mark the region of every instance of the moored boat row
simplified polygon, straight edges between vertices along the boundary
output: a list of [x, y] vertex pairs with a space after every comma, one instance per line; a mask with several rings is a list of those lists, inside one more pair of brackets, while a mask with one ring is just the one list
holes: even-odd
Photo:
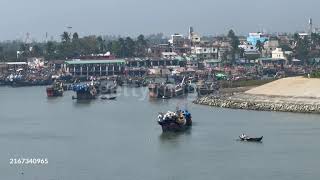
[[182, 81], [180, 83], [176, 84], [168, 81], [160, 83], [150, 83], [148, 87], [149, 91], [149, 97], [154, 98], [162, 98], [166, 99], [181, 96], [187, 94], [194, 91], [194, 87], [189, 83], [185, 82], [185, 76]]

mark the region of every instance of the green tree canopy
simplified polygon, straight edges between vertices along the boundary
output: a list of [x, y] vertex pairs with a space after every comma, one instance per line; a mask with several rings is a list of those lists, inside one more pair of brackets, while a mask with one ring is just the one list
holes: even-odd
[[232, 56], [232, 59], [230, 63], [233, 64], [235, 60], [235, 55], [238, 51], [239, 53], [239, 46], [240, 42], [238, 37], [237, 37], [232, 29], [230, 30], [229, 31], [227, 36], [229, 39], [229, 40], [231, 47], [231, 52], [230, 52]]

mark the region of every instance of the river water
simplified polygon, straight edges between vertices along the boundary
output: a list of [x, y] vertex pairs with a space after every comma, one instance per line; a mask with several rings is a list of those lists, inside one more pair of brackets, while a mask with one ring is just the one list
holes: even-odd
[[[0, 179], [7, 180], [123, 180], [207, 180], [211, 179], [228, 180], [246, 180], [251, 179], [268, 180], [272, 179], [291, 180], [313, 180], [320, 177], [320, 144], [318, 139], [320, 135], [320, 115], [267, 112], [261, 112], [215, 108], [191, 104], [196, 95], [190, 95], [186, 98], [150, 101], [146, 96], [146, 89], [122, 89], [116, 101], [109, 101], [97, 100], [90, 102], [77, 102], [71, 99], [73, 92], [66, 92], [63, 98], [47, 99], [45, 92], [45, 87], [36, 87], [18, 88], [0, 87]], [[187, 107], [193, 116], [194, 126], [190, 132], [179, 134], [162, 134], [161, 129], [156, 122], [157, 113], [161, 111], [174, 110], [177, 105]], [[48, 158], [48, 165], [18, 165], [9, 163], [11, 158]], [[246, 143], [235, 140], [242, 132], [251, 135], [264, 135], [263, 143]]]

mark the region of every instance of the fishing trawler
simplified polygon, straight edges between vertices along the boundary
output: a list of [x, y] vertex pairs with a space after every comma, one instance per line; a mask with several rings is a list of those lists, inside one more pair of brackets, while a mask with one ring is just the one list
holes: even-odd
[[149, 97], [154, 98], [161, 98], [166, 99], [175, 97], [183, 95], [187, 93], [188, 93], [188, 88], [185, 87], [187, 86], [185, 83], [185, 78], [183, 78], [182, 82], [178, 84], [173, 84], [167, 81], [168, 82], [158, 83], [153, 83], [149, 84], [148, 88], [149, 90]]
[[99, 94], [110, 94], [117, 93], [117, 83], [114, 81], [101, 81], [97, 86], [96, 84], [96, 88]]
[[187, 111], [189, 110], [178, 110], [175, 112], [168, 111], [167, 113], [159, 113], [158, 118], [158, 124], [161, 125], [163, 133], [164, 132], [179, 132], [184, 131], [188, 129], [192, 126], [192, 117], [190, 112]]
[[219, 90], [219, 86], [215, 83], [213, 82], [205, 81], [201, 80], [203, 81], [199, 81], [196, 86], [197, 86], [197, 92], [199, 96], [203, 96], [206, 95], [211, 94]]
[[81, 100], [87, 100], [96, 99], [97, 95], [97, 91], [94, 85], [93, 84], [93, 83], [89, 84], [78, 84], [74, 86], [73, 87], [73, 91], [77, 92], [76, 93], [76, 97], [73, 96], [72, 98], [74, 99]]
[[62, 82], [54, 82], [52, 85], [52, 86], [46, 88], [46, 92], [48, 97], [54, 97], [63, 96], [64, 88], [62, 87], [64, 87]]

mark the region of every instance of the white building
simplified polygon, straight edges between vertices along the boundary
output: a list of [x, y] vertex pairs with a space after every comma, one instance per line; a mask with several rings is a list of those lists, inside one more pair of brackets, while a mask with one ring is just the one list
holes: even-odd
[[189, 30], [189, 35], [188, 39], [190, 40], [192, 44], [199, 44], [201, 42], [201, 38], [198, 34], [194, 32], [193, 27], [190, 27]]
[[191, 48], [191, 53], [192, 55], [196, 55], [197, 58], [204, 59], [210, 59], [214, 58], [214, 59], [218, 58], [218, 49], [213, 47], [204, 47], [196, 46]]
[[256, 46], [250, 44], [246, 44], [244, 45], [239, 45], [238, 47], [242, 49], [246, 52], [255, 52], [259, 50], [257, 49]]
[[285, 59], [285, 54], [283, 50], [281, 49], [283, 48], [277, 48], [273, 51], [272, 52], [272, 58], [275, 59]]
[[173, 34], [175, 35], [171, 35], [171, 39], [170, 39], [167, 41], [171, 44], [169, 45], [176, 46], [182, 47], [184, 45], [185, 39], [183, 35], [179, 34]]
[[265, 41], [263, 52], [263, 57], [272, 57], [272, 51], [273, 51], [277, 50], [275, 49], [279, 47], [279, 41], [277, 40], [270, 40], [266, 42]]
[[283, 51], [282, 48], [277, 48], [273, 51], [272, 52], [272, 59], [281, 59], [288, 60], [288, 58], [291, 54], [292, 56], [292, 51]]

